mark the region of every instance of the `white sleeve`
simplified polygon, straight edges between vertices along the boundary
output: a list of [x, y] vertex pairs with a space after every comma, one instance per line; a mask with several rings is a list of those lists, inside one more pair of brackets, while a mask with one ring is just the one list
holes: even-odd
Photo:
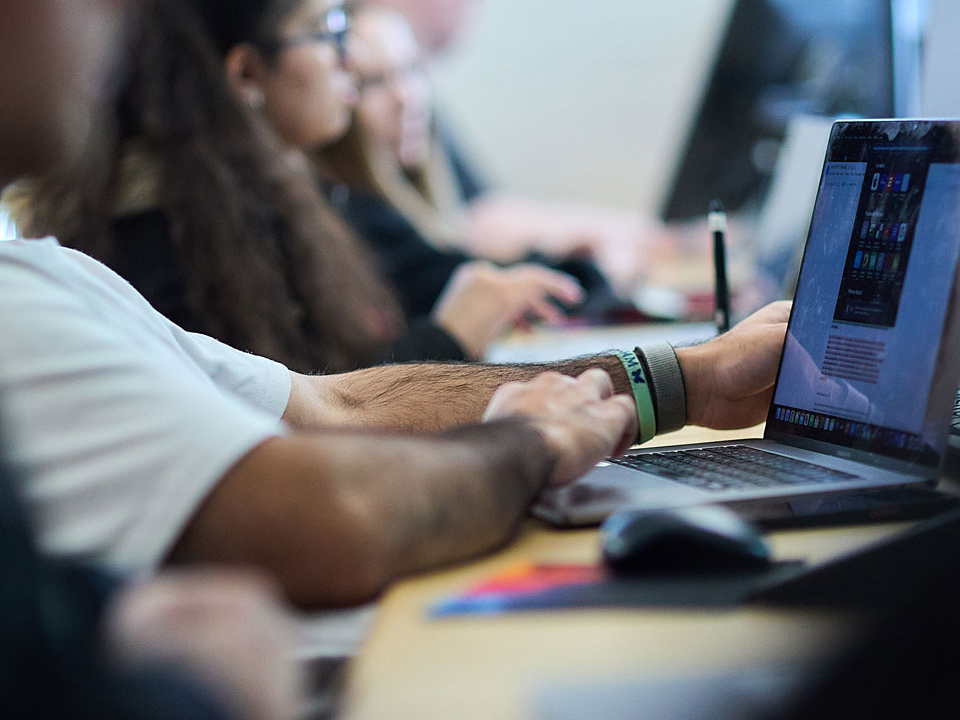
[[173, 334], [180, 346], [190, 357], [221, 390], [237, 396], [254, 407], [279, 420], [286, 409], [291, 389], [290, 371], [284, 366], [266, 358], [238, 350], [205, 335], [188, 332], [171, 322], [167, 321]]
[[[209, 491], [238, 460], [266, 439], [283, 432], [274, 406], [261, 413], [237, 397], [225, 393], [170, 343], [165, 344], [94, 314], [82, 300], [50, 279], [3, 265], [0, 269], [0, 400], [12, 458], [26, 477], [23, 490], [41, 547], [48, 552], [103, 562], [122, 571], [147, 572], [162, 560]], [[274, 384], [283, 382], [274, 370]]]
[[286, 408], [291, 388], [289, 370], [280, 363], [236, 349], [207, 336], [186, 331], [159, 313], [126, 281], [100, 262], [80, 252], [57, 245], [61, 255], [125, 296], [125, 300], [151, 316], [151, 320], [162, 323], [183, 352], [222, 390], [239, 397], [254, 407], [279, 420]]

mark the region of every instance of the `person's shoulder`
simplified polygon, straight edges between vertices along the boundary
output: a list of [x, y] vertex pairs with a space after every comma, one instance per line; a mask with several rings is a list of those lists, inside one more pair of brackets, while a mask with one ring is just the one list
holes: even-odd
[[92, 285], [89, 281], [77, 280], [89, 277], [85, 271], [76, 269], [72, 256], [80, 254], [62, 247], [54, 239], [38, 240], [13, 240], [0, 242], [0, 288], [0, 331], [10, 344], [3, 348], [8, 354], [15, 350], [14, 345], [25, 346], [41, 337], [48, 341], [61, 340], [67, 335], [87, 334], [93, 329], [106, 327], [92, 316], [90, 305], [78, 287]]
[[52, 236], [34, 239], [24, 238], [8, 239], [0, 241], [0, 257], [14, 259], [18, 261], [22, 258], [34, 257], [63, 249], [57, 239]]
[[75, 303], [95, 292], [108, 290], [126, 296], [137, 295], [127, 282], [104, 264], [80, 251], [62, 246], [54, 237], [38, 239], [24, 239], [0, 241], [0, 286], [4, 287], [3, 299], [7, 304], [25, 300], [35, 302], [35, 294], [43, 294], [48, 306], [55, 297]]
[[4, 279], [3, 285], [8, 291], [13, 283], [46, 280], [55, 280], [60, 271], [61, 255], [65, 250], [54, 237], [38, 239], [15, 239], [0, 241], [0, 272]]
[[116, 289], [132, 289], [127, 281], [107, 265], [82, 251], [60, 245], [57, 241], [52, 239], [51, 252], [59, 254], [58, 260], [66, 270], [84, 273]]
[[7, 267], [34, 267], [49, 270], [54, 268], [60, 263], [101, 265], [99, 262], [79, 251], [73, 250], [64, 246], [53, 236], [35, 239], [29, 238], [12, 239], [0, 241], [0, 265]]

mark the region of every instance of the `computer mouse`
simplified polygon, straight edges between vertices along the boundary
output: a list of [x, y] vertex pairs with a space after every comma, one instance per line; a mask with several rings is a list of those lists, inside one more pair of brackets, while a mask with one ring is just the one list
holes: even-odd
[[695, 506], [661, 510], [623, 511], [610, 516], [601, 527], [603, 559], [609, 567], [619, 572], [696, 574], [758, 569], [771, 563], [771, 550], [758, 529], [729, 509], [719, 506]]

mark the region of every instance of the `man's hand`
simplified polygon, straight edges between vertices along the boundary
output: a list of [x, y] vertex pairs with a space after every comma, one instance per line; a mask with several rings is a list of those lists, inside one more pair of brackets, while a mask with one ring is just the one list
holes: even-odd
[[762, 308], [721, 336], [703, 345], [676, 349], [687, 392], [687, 422], [692, 424], [721, 429], [747, 427], [762, 421], [769, 406], [791, 306], [789, 301], [779, 301]]
[[253, 571], [206, 570], [198, 572], [168, 572], [142, 585], [124, 591], [113, 604], [107, 616], [106, 631], [114, 657], [121, 665], [169, 661], [190, 672], [210, 685], [234, 716], [243, 720], [296, 720], [305, 705], [304, 678], [293, 652], [294, 638], [272, 584]]
[[484, 415], [484, 421], [520, 416], [529, 418], [557, 457], [549, 483], [556, 486], [570, 482], [580, 477], [602, 458], [624, 452], [636, 438], [638, 421], [633, 399], [625, 395], [615, 395], [609, 375], [601, 369], [590, 369], [575, 379], [556, 372], [545, 373], [528, 382], [509, 383], [496, 390]]

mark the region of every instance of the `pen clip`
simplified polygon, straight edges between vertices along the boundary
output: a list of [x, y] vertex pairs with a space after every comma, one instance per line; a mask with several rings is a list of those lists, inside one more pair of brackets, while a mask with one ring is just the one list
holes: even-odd
[[727, 217], [722, 205], [717, 200], [710, 204], [707, 217], [708, 227], [711, 232], [725, 232], [727, 228]]

